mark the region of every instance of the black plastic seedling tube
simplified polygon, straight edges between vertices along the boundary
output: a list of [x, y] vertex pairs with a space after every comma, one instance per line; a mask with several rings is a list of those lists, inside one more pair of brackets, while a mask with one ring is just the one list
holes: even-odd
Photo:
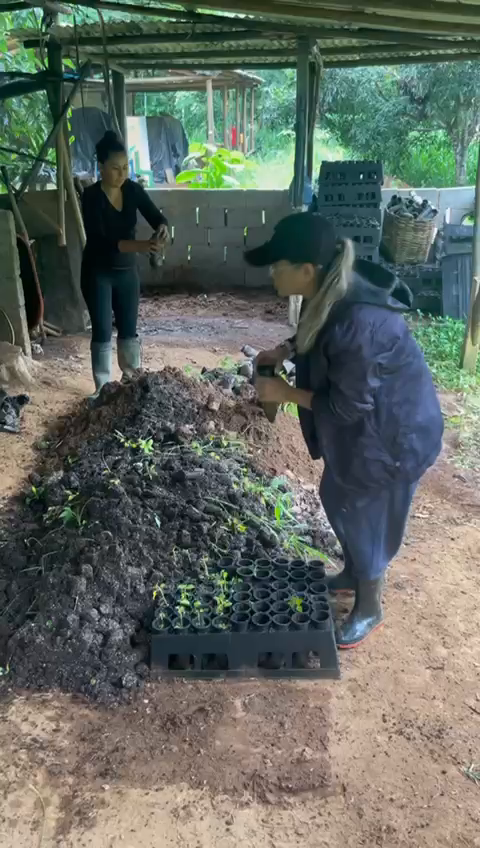
[[241, 568], [246, 567], [254, 569], [254, 562], [252, 559], [248, 558], [244, 557], [246, 558], [241, 558], [238, 562], [237, 572], [239, 568]]
[[203, 617], [203, 624], [196, 623], [195, 618], [192, 621], [192, 628], [195, 632], [200, 634], [207, 633], [211, 628], [211, 618], [205, 614]]
[[251, 579], [254, 575], [254, 570], [253, 565], [246, 565], [237, 567], [237, 574], [241, 577], [245, 579]]
[[322, 630], [327, 630], [330, 626], [330, 615], [328, 611], [315, 610], [311, 618], [312, 625], [315, 629]]
[[319, 597], [315, 597], [312, 602], [313, 614], [317, 612], [329, 612], [330, 610], [328, 602], [326, 600], [322, 601]]
[[263, 601], [258, 601], [252, 604], [252, 608], [254, 612], [258, 614], [263, 613], [270, 613], [270, 603], [265, 600], [261, 600]]
[[268, 581], [272, 574], [271, 569], [263, 568], [255, 568], [254, 579], [260, 582], [264, 582]]
[[273, 617], [272, 622], [274, 629], [281, 631], [285, 631], [289, 629], [291, 625], [291, 620], [289, 616], [285, 614], [278, 614]]
[[189, 617], [184, 615], [181, 620], [178, 617], [178, 616], [172, 619], [172, 629], [178, 634], [182, 634], [187, 633], [191, 625], [191, 621]]
[[230, 630], [230, 623], [226, 616], [219, 615], [213, 618], [212, 625], [213, 630], [217, 632], [224, 632]]
[[286, 568], [290, 565], [290, 561], [288, 558], [280, 557], [275, 559], [273, 565], [274, 563], [275, 568]]
[[228, 574], [231, 575], [235, 573], [236, 569], [234, 561], [232, 557], [226, 557], [221, 559], [218, 565], [220, 571], [227, 571]]
[[306, 563], [304, 560], [300, 559], [295, 559], [290, 562], [289, 566], [291, 570], [304, 569], [306, 568]]
[[258, 588], [253, 590], [253, 596], [256, 601], [267, 601], [270, 597], [270, 593], [268, 589], [264, 588]]
[[288, 590], [288, 581], [286, 580], [276, 580], [272, 582], [272, 589], [276, 591]]
[[288, 580], [289, 576], [289, 572], [287, 568], [275, 568], [274, 572], [273, 570], [273, 575], [276, 580]]
[[240, 592], [244, 592], [251, 593], [251, 585], [247, 581], [240, 581], [231, 584], [231, 592], [234, 594]]
[[323, 573], [323, 577], [325, 577], [325, 566], [323, 562], [319, 560], [310, 560], [312, 561], [308, 561], [308, 566], [309, 570], [322, 572]]
[[307, 630], [309, 625], [310, 620], [310, 616], [306, 613], [300, 613], [298, 612], [293, 614], [292, 621], [295, 627], [300, 630]]
[[288, 615], [290, 612], [290, 607], [286, 601], [278, 601], [273, 604], [271, 608], [273, 613], [278, 614], [282, 614]]
[[328, 595], [328, 588], [326, 584], [322, 582], [313, 582], [311, 585], [309, 591], [314, 596]]
[[257, 613], [253, 615], [251, 620], [253, 625], [257, 631], [261, 632], [265, 632], [268, 628], [270, 624], [271, 619], [269, 615], [265, 613]]
[[245, 613], [249, 613], [251, 609], [251, 607], [250, 603], [246, 602], [238, 602], [240, 603], [235, 603], [233, 607], [233, 612], [239, 614]]
[[312, 569], [314, 570], [308, 571], [308, 575], [309, 579], [313, 582], [321, 582], [325, 580], [325, 571], [323, 568], [322, 570], [318, 569]]
[[292, 580], [297, 582], [302, 581], [306, 581], [307, 577], [307, 573], [305, 569], [296, 569], [290, 571], [290, 576]]
[[250, 594], [251, 593], [242, 591], [243, 592], [236, 592], [233, 596], [233, 600], [235, 604], [240, 603], [247, 603], [250, 599]]
[[247, 630], [251, 620], [251, 616], [247, 613], [243, 613], [235, 612], [231, 617], [232, 630], [239, 632], [243, 632]]
[[152, 630], [156, 633], [160, 634], [168, 632], [171, 626], [171, 623], [169, 619], [164, 613], [160, 615], [156, 615], [152, 623]]
[[307, 592], [308, 588], [307, 583], [304, 581], [297, 581], [299, 582], [294, 582], [292, 585], [292, 589], [295, 593], [297, 595], [303, 595]]
[[214, 597], [214, 590], [210, 588], [206, 587], [205, 588], [199, 587], [197, 590], [196, 595], [197, 593], [197, 598], [200, 598], [210, 600]]
[[260, 558], [255, 561], [255, 566], [256, 570], [265, 568], [270, 570], [272, 566], [272, 561], [266, 558]]
[[272, 602], [277, 601], [287, 601], [290, 597], [290, 592], [287, 588], [287, 590], [278, 590], [271, 593], [270, 598]]

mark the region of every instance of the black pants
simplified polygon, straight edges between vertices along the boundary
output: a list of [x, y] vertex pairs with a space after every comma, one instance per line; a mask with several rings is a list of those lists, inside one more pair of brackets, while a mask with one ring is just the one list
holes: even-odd
[[402, 542], [410, 507], [418, 482], [410, 483], [400, 481], [387, 488], [359, 493], [353, 493], [336, 482], [326, 466], [320, 486], [320, 497], [326, 514], [343, 550], [345, 565], [356, 578], [372, 580], [381, 576], [397, 553]]
[[111, 341], [112, 335], [112, 309], [114, 315], [119, 339], [130, 339], [136, 337], [140, 287], [138, 274], [135, 268], [114, 270], [107, 272], [82, 268], [81, 290], [89, 312], [92, 326], [92, 343], [107, 343]]

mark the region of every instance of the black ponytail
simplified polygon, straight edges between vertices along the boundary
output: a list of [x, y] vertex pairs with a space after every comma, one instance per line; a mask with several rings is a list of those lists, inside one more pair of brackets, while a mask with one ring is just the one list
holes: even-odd
[[96, 151], [97, 161], [101, 164], [105, 163], [111, 154], [122, 153], [127, 153], [124, 145], [113, 130], [107, 130], [96, 146]]

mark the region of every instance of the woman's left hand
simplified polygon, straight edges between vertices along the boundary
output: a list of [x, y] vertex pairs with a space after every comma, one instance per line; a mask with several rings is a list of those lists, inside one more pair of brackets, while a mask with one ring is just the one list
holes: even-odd
[[286, 381], [279, 377], [270, 378], [258, 377], [255, 381], [255, 387], [260, 401], [267, 403], [287, 403], [290, 399], [291, 388]]

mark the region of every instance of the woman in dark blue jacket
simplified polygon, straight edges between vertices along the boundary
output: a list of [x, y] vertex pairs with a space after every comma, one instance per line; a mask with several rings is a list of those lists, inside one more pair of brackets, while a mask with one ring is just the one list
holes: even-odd
[[274, 285], [280, 296], [302, 295], [304, 303], [296, 336], [277, 349], [259, 354], [258, 363], [276, 365], [290, 357], [296, 362], [296, 388], [289, 386], [282, 378], [258, 378], [256, 384], [260, 401], [276, 403], [292, 402], [298, 404], [302, 432], [313, 459], [323, 458], [325, 466], [319, 493], [325, 510], [344, 552], [344, 571], [328, 580], [330, 593], [355, 592], [354, 610], [336, 632], [339, 648], [354, 648], [383, 623], [382, 594], [385, 571], [401, 545], [411, 501], [420, 477], [435, 461], [441, 449], [443, 419], [431, 375], [402, 315], [411, 307], [411, 294], [408, 288], [384, 268], [364, 260], [354, 261], [353, 244], [346, 239], [337, 243], [332, 225], [318, 214], [302, 213], [281, 220], [270, 242], [246, 253], [246, 261], [257, 267], [270, 266]]

